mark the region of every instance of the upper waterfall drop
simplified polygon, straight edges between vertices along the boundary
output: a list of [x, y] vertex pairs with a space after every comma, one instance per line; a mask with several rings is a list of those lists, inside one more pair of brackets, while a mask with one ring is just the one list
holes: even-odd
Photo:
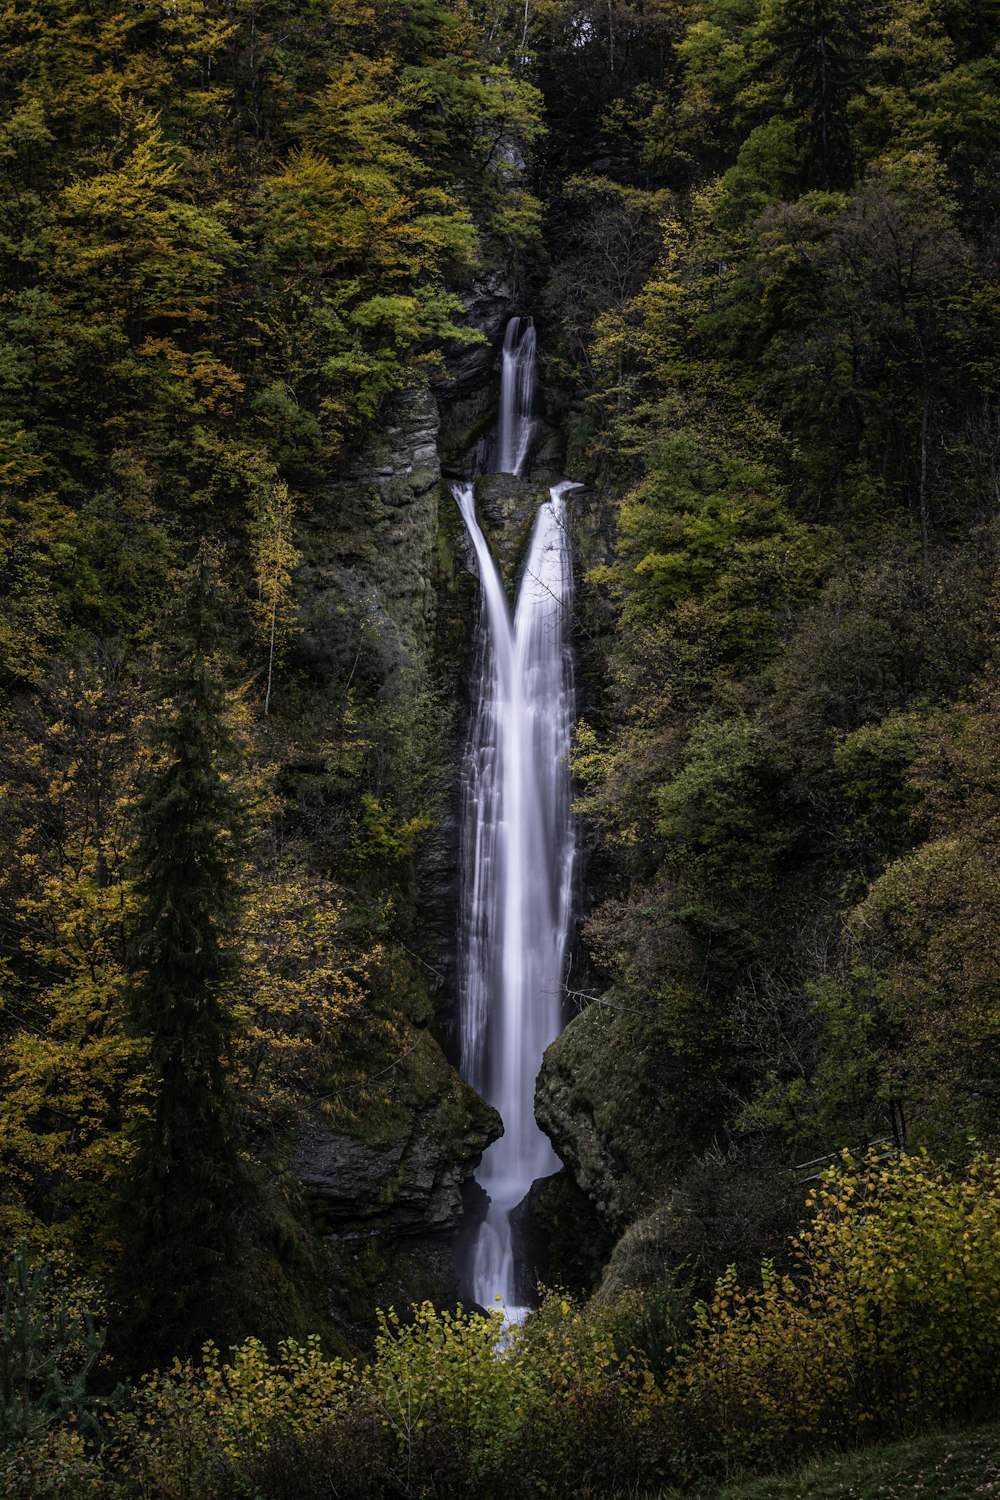
[[521, 476], [535, 430], [534, 409], [537, 352], [534, 322], [530, 316], [511, 318], [508, 324], [503, 348], [500, 398], [497, 431], [496, 472]]

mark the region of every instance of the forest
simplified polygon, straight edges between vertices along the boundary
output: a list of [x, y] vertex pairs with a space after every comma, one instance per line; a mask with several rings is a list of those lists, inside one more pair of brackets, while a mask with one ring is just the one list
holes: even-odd
[[[834, 1494], [767, 1476], [945, 1429], [984, 1433], [983, 1482], [999, 1466], [1000, 1398], [1000, 0], [0, 0], [0, 1493], [15, 1500], [461, 1500]], [[511, 598], [538, 507], [563, 478], [574, 579], [571, 627], [576, 710], [568, 761], [578, 855], [558, 1035], [544, 1053], [533, 1110], [558, 1159], [510, 1219], [531, 1315], [517, 1328], [469, 1295], [469, 1249], [485, 1210], [476, 1171], [504, 1124], [462, 1065], [462, 789], [482, 646], [481, 579], [452, 489], [466, 481]], [[531, 450], [523, 468], [489, 471], [506, 328], [530, 318], [538, 339]]]

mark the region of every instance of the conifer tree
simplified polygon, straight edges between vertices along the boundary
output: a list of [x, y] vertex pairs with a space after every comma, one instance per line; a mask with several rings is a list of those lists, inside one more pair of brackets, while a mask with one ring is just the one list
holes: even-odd
[[230, 773], [235, 756], [215, 653], [220, 625], [213, 601], [218, 588], [209, 556], [201, 555], [187, 578], [161, 683], [161, 706], [153, 736], [154, 767], [141, 801], [135, 867], [137, 907], [132, 934], [131, 1018], [136, 1031], [148, 1039], [152, 1098], [123, 1205], [125, 1254], [120, 1281], [126, 1351], [142, 1362], [194, 1348], [208, 1336], [227, 1336], [234, 1324], [238, 1246], [235, 1217], [248, 1188], [240, 1166], [232, 1096], [225, 1065], [233, 1028], [231, 999], [237, 963], [233, 937], [239, 914], [242, 806]]
[[862, 47], [863, 14], [857, 0], [785, 0], [772, 35], [789, 102], [798, 117], [798, 136], [802, 153], [802, 187], [830, 189], [849, 187], [855, 178], [855, 165], [847, 105], [858, 83]]

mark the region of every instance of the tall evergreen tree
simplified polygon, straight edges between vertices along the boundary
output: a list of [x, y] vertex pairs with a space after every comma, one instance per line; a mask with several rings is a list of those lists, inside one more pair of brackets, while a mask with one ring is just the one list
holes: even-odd
[[144, 1362], [195, 1347], [209, 1335], [226, 1336], [234, 1327], [238, 1249], [236, 1215], [248, 1189], [240, 1163], [226, 1059], [233, 1028], [231, 998], [237, 965], [233, 937], [239, 914], [242, 806], [231, 775], [235, 754], [215, 652], [218, 643], [217, 586], [209, 556], [202, 555], [192, 568], [183, 591], [161, 683], [161, 706], [153, 736], [154, 766], [139, 808], [139, 831], [135, 862], [138, 900], [132, 935], [132, 1023], [148, 1039], [153, 1098], [123, 1205], [125, 1254], [120, 1283], [126, 1349]]
[[855, 162], [847, 107], [858, 82], [860, 63], [865, 51], [862, 39], [864, 17], [859, 0], [788, 0], [780, 9], [772, 36], [789, 103], [798, 119], [797, 133], [802, 152], [802, 187], [832, 189], [849, 187], [855, 178]]

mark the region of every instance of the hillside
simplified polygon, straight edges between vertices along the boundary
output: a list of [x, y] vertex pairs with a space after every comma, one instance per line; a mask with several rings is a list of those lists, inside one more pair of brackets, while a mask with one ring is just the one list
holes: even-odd
[[[0, 1177], [0, 1244], [9, 1284], [0, 1331], [0, 1428], [21, 1493], [170, 1493], [158, 1449], [143, 1479], [121, 1455], [140, 1405], [126, 1401], [105, 1473], [88, 1422], [115, 1386], [190, 1359], [193, 1385], [204, 1345], [258, 1350], [272, 1386], [329, 1418], [342, 1357], [396, 1382], [406, 1348], [452, 1490], [485, 1498], [510, 1464], [560, 1493], [707, 1483], [849, 1443], [996, 1415], [1000, 1311], [993, 1260], [1000, 1134], [1000, 699], [996, 629], [1000, 483], [1000, 12], [994, 0], [193, 0], [167, 5], [21, 0], [0, 9]], [[480, 1160], [499, 1135], [496, 1046], [469, 1068], [470, 793], [490, 652], [483, 562], [453, 489], [462, 482], [513, 605], [537, 515], [563, 480], [573, 603], [563, 677], [574, 813], [562, 836], [569, 934], [543, 987], [565, 1026], [544, 1054], [533, 1110], [559, 1161], [509, 1217], [520, 1288], [554, 1287], [523, 1353], [524, 1407], [492, 1386], [495, 1334], [460, 1315], [485, 1206]], [[438, 1460], [405, 1423], [406, 1483], [368, 1428], [370, 1389], [343, 1375], [345, 1426], [329, 1429], [331, 1474], [367, 1433], [375, 1470], [336, 1480], [345, 1493], [417, 1493]], [[498, 419], [505, 338], [532, 329], [524, 451], [506, 459]], [[481, 1370], [455, 1438], [454, 1348]], [[283, 1453], [268, 1414], [242, 1454]], [[393, 1306], [430, 1361], [378, 1321]], [[312, 1351], [309, 1377], [286, 1359], [288, 1338]]]

